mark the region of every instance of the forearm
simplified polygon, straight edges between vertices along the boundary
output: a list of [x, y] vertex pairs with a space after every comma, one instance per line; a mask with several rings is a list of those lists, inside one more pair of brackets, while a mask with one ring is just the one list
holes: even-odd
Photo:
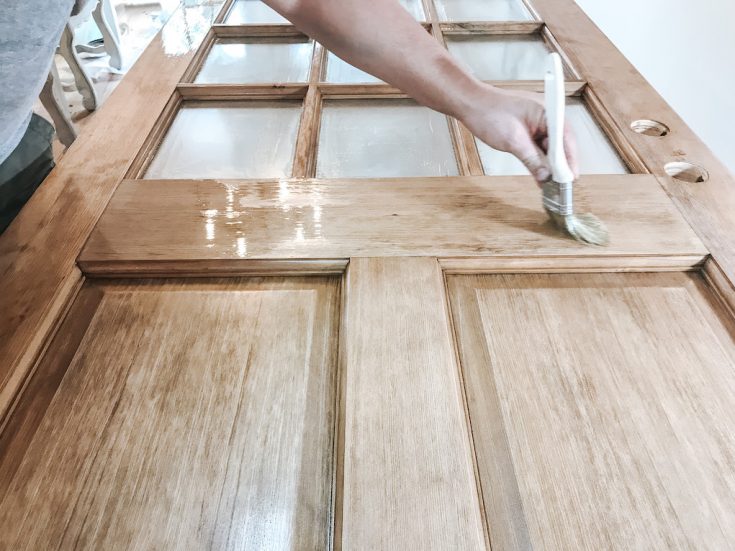
[[[510, 152], [520, 159], [539, 183], [549, 178], [544, 141], [547, 135], [544, 109], [538, 95], [501, 90], [480, 81], [470, 74], [402, 8], [398, 0], [263, 0], [300, 29], [346, 61], [400, 89], [423, 105], [459, 119], [476, 136], [492, 147]], [[577, 174], [575, 149], [571, 133], [566, 133], [566, 151], [573, 171]]]
[[265, 1], [295, 24], [298, 28], [353, 65], [374, 75], [400, 89], [423, 105], [461, 119], [470, 112], [480, 94], [486, 94], [488, 87], [464, 70], [432, 36], [402, 8], [398, 0], [270, 0]]

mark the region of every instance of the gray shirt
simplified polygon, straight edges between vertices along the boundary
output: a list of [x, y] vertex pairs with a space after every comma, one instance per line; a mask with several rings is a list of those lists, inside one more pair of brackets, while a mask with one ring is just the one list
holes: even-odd
[[74, 0], [0, 0], [0, 164], [6, 159], [19, 143], [28, 126], [34, 104], [47, 78], [53, 57], [64, 27], [72, 11]]

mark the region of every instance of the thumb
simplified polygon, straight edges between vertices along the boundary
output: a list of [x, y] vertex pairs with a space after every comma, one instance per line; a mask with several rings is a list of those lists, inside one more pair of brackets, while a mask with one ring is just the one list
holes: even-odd
[[546, 154], [531, 138], [528, 134], [524, 133], [521, 138], [509, 151], [518, 158], [523, 163], [539, 184], [543, 183], [549, 179], [551, 175]]

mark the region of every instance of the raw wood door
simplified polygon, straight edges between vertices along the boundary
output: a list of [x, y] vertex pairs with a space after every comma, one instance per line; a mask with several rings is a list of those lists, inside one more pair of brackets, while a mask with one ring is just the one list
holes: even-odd
[[734, 189], [731, 177], [570, 0], [415, 0], [402, 3], [430, 32], [483, 79], [510, 87], [538, 90], [547, 51], [560, 51], [568, 73], [569, 112], [582, 146], [578, 203], [608, 223], [610, 247], [587, 247], [564, 237], [547, 221], [536, 186], [512, 158], [478, 143], [459, 123], [422, 107], [325, 51], [256, 0], [182, 6], [0, 242], [4, 284], [0, 384], [0, 549], [727, 549], [735, 539]]

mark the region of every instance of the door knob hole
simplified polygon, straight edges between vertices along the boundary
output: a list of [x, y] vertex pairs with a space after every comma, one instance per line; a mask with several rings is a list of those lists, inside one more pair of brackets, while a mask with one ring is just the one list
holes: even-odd
[[709, 177], [708, 172], [703, 168], [697, 165], [685, 161], [669, 162], [664, 167], [664, 169], [668, 175], [675, 179], [689, 183], [701, 183], [707, 181]]
[[640, 134], [656, 137], [662, 137], [667, 135], [670, 131], [668, 126], [658, 121], [647, 119], [640, 119], [642, 120], [637, 120], [631, 123], [631, 129]]

